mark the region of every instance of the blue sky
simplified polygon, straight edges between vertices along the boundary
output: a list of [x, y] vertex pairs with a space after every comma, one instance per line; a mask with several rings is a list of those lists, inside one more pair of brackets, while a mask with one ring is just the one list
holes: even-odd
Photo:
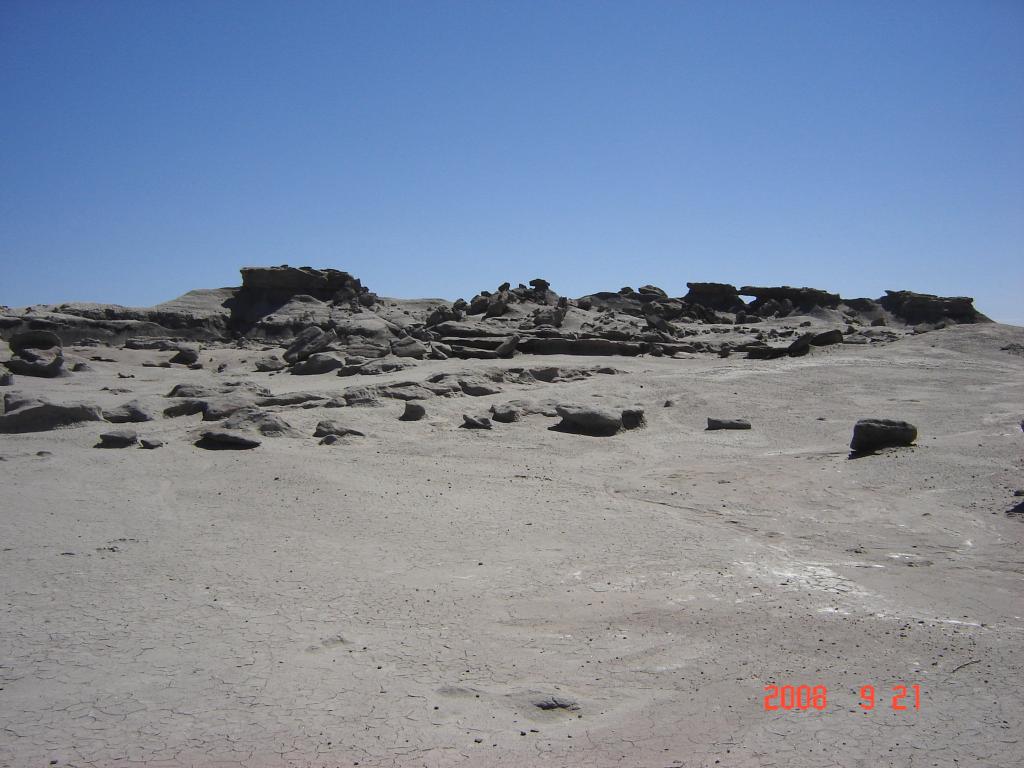
[[286, 263], [347, 269], [384, 295], [456, 297], [541, 276], [568, 296], [652, 282], [679, 296], [688, 280], [805, 285], [876, 298], [887, 288], [975, 296], [982, 312], [1024, 325], [1024, 3], [1014, 0], [694, 2], [312, 2], [63, 2], [2, 0], [0, 18], [0, 305], [87, 299], [148, 306], [196, 287], [237, 285], [239, 266]]

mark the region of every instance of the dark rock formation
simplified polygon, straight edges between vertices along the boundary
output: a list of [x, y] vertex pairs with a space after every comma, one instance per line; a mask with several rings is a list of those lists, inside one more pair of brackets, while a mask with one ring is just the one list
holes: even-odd
[[908, 291], [887, 291], [885, 296], [878, 300], [881, 306], [906, 322], [912, 324], [950, 321], [966, 324], [992, 321], [973, 307], [973, 297], [943, 297], [927, 294], [921, 294]]
[[736, 312], [743, 311], [746, 306], [740, 296], [736, 287], [730, 284], [707, 282], [687, 282], [688, 293], [683, 297], [683, 301], [689, 304], [699, 305], [712, 310], [727, 312]]
[[917, 439], [917, 430], [915, 426], [904, 421], [881, 419], [864, 419], [858, 421], [855, 425], [850, 448], [854, 454], [868, 453], [884, 447], [910, 446]]
[[411, 401], [406, 401], [404, 411], [403, 413], [399, 418], [404, 421], [418, 421], [424, 418], [426, 414], [425, 407], [419, 403]]
[[240, 433], [223, 430], [211, 430], [203, 433], [200, 440], [194, 444], [198, 447], [210, 450], [246, 450], [260, 446], [262, 441]]

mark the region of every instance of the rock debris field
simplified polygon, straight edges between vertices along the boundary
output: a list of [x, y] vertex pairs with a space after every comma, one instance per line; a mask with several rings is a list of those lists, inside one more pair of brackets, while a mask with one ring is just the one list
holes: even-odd
[[365, 766], [1016, 766], [1024, 763], [1024, 566], [1024, 329], [988, 321], [969, 299], [889, 291], [881, 299], [847, 299], [820, 289], [691, 283], [678, 299], [653, 285], [566, 299], [540, 279], [454, 302], [379, 297], [346, 272], [286, 267], [244, 268], [241, 287], [195, 291], [152, 309], [73, 303], [0, 310], [0, 766], [246, 768]]

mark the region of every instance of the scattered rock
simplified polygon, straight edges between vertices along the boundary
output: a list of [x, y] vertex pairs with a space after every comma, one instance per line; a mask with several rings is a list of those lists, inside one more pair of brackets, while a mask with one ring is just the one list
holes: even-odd
[[261, 441], [240, 433], [223, 430], [210, 430], [203, 433], [201, 439], [194, 444], [198, 447], [210, 450], [226, 449], [231, 450], [243, 450], [255, 448], [261, 445]]
[[228, 430], [253, 431], [267, 437], [298, 437], [302, 434], [285, 420], [276, 414], [272, 413], [251, 406], [236, 410], [224, 421], [223, 427]]
[[317, 425], [313, 436], [318, 437], [333, 436], [337, 437], [352, 436], [366, 436], [363, 432], [347, 427], [333, 420], [321, 420]]
[[259, 372], [274, 372], [282, 370], [287, 367], [287, 363], [276, 355], [266, 355], [259, 358], [255, 361], [255, 369]]
[[500, 343], [494, 351], [497, 356], [501, 358], [505, 358], [512, 357], [515, 352], [517, 347], [520, 342], [520, 336], [517, 334], [513, 334], [512, 336]]
[[490, 430], [492, 426], [490, 419], [485, 417], [474, 417], [469, 415], [463, 414], [463, 421], [462, 428], [471, 429], [483, 429]]
[[330, 352], [320, 352], [309, 355], [306, 359], [296, 362], [291, 369], [291, 373], [295, 375], [316, 375], [329, 373], [343, 367], [345, 363], [338, 353]]
[[176, 354], [168, 361], [173, 364], [192, 365], [198, 362], [199, 356], [199, 347], [195, 345], [178, 345]]
[[562, 420], [557, 427], [563, 431], [600, 436], [611, 436], [623, 429], [622, 414], [594, 406], [568, 405], [558, 405], [555, 410], [557, 414]]
[[490, 410], [494, 421], [501, 423], [511, 423], [520, 421], [521, 417], [520, 411], [512, 404], [507, 403], [499, 405], [492, 405]]
[[118, 430], [110, 432], [102, 433], [99, 437], [100, 441], [96, 447], [105, 448], [126, 448], [136, 444], [138, 441], [138, 436], [136, 432], [132, 430]]
[[9, 372], [2, 372], [0, 375], [0, 386], [10, 386], [14, 384], [14, 375]]
[[861, 419], [855, 425], [852, 440], [850, 444], [851, 451], [855, 454], [869, 453], [878, 449], [886, 447], [898, 447], [912, 445], [917, 437], [917, 427], [905, 421], [882, 419]]
[[117, 407], [103, 412], [105, 420], [112, 423], [133, 423], [144, 422], [153, 420], [152, 414], [141, 406], [138, 400], [133, 400]]
[[479, 377], [474, 376], [472, 377], [462, 377], [458, 379], [459, 386], [465, 394], [472, 396], [486, 396], [495, 394], [499, 394], [502, 390], [496, 387], [492, 384]]
[[751, 425], [749, 421], [740, 419], [718, 419], [709, 417], [707, 420], [707, 430], [747, 430], [751, 429]]
[[140, 448], [150, 450], [157, 449], [164, 446], [164, 441], [153, 438], [142, 438], [140, 441]]
[[391, 350], [393, 354], [399, 357], [409, 357], [417, 359], [422, 359], [427, 356], [430, 351], [426, 344], [410, 336], [405, 337], [391, 342]]
[[426, 413], [425, 407], [419, 403], [411, 401], [406, 401], [404, 412], [399, 418], [404, 421], [417, 421], [422, 419], [425, 417]]

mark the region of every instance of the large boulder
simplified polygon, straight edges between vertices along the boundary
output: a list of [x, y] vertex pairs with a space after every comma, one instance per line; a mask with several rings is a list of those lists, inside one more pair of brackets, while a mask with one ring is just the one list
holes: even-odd
[[882, 419], [863, 419], [856, 422], [850, 447], [851, 451], [856, 454], [867, 453], [886, 447], [894, 447], [907, 446], [913, 444], [917, 437], [917, 427], [905, 421]]
[[99, 406], [91, 403], [81, 402], [56, 403], [41, 397], [36, 398], [26, 397], [17, 393], [10, 393], [4, 396], [4, 413], [0, 418], [0, 433], [20, 433], [52, 430], [56, 428], [92, 421], [103, 421], [103, 415]]
[[562, 420], [558, 427], [564, 431], [595, 435], [606, 436], [614, 435], [623, 428], [622, 413], [595, 406], [566, 404], [557, 406], [555, 410], [557, 414]]

